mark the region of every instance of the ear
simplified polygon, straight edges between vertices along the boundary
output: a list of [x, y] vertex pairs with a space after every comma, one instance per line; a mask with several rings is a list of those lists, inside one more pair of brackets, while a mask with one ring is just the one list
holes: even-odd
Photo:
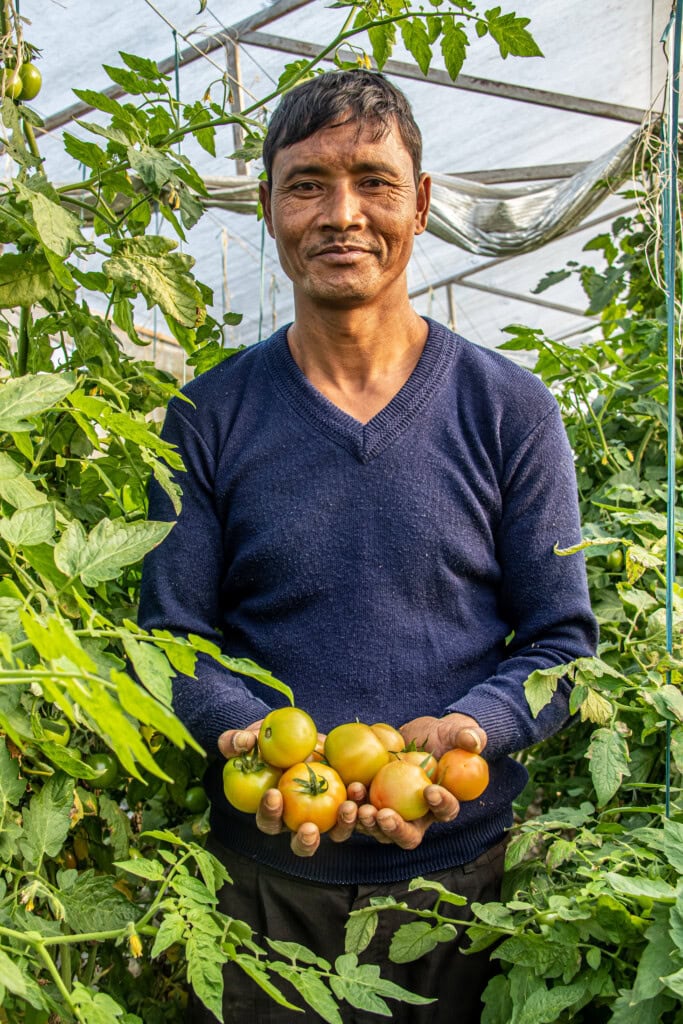
[[268, 231], [271, 237], [275, 237], [273, 228], [271, 202], [271, 192], [269, 183], [266, 181], [259, 181], [259, 198], [263, 212], [264, 220]]
[[428, 174], [424, 173], [420, 177], [417, 188], [415, 223], [415, 236], [423, 233], [426, 229], [431, 198], [431, 179]]

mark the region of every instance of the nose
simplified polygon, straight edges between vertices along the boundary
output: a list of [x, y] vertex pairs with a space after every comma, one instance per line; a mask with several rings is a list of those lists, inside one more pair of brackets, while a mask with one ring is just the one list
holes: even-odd
[[323, 227], [335, 231], [344, 232], [364, 227], [365, 220], [359, 195], [353, 184], [349, 182], [337, 182], [328, 189], [322, 211]]

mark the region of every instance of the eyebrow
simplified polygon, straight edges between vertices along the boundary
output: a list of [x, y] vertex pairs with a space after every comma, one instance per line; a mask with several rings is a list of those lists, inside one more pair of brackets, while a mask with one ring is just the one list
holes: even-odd
[[[366, 173], [383, 174], [394, 178], [399, 176], [397, 168], [389, 164], [372, 161], [361, 161], [351, 166], [352, 173]], [[328, 169], [327, 165], [323, 163], [294, 164], [282, 179], [282, 183], [286, 183], [296, 177], [310, 175], [325, 175]]]

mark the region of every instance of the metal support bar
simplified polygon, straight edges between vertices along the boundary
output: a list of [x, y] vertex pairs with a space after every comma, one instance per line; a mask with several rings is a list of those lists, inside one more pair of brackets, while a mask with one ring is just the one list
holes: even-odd
[[[242, 34], [270, 23], [308, 4], [312, 0], [277, 0], [270, 6], [215, 34], [205, 38], [182, 50], [178, 57], [178, 66], [182, 67], [241, 38]], [[93, 109], [88, 103], [79, 102], [45, 118], [44, 131], [49, 132], [87, 114]], [[160, 73], [167, 74], [174, 71], [177, 59], [172, 55], [158, 62]], [[116, 84], [101, 91], [104, 95], [116, 99], [126, 95], [126, 90]]]
[[[451, 88], [481, 93], [500, 98], [550, 107], [587, 115], [636, 124], [641, 124], [648, 112], [644, 109], [610, 103], [486, 79], [461, 74], [454, 82], [445, 70], [431, 69], [425, 77], [416, 65], [388, 59], [382, 70], [387, 74], [445, 86]], [[240, 41], [244, 44], [285, 52], [310, 58], [317, 57], [321, 49], [320, 45], [252, 30], [245, 30], [240, 33]], [[325, 60], [331, 61], [335, 58], [331, 53]], [[350, 53], [348, 59], [354, 59], [354, 55]], [[345, 57], [342, 49], [340, 56]]]
[[458, 171], [447, 172], [448, 176], [471, 180], [484, 184], [493, 184], [530, 181], [554, 180], [571, 177], [585, 169], [589, 165], [587, 161], [542, 165], [480, 170], [463, 172]]
[[[239, 114], [243, 110], [239, 46], [236, 40], [230, 40], [226, 45], [227, 70], [230, 77], [230, 112]], [[242, 126], [238, 123], [232, 125], [234, 147], [236, 151], [242, 148], [244, 141], [244, 134]], [[235, 168], [237, 175], [249, 175], [248, 164], [241, 158], [235, 158]]]

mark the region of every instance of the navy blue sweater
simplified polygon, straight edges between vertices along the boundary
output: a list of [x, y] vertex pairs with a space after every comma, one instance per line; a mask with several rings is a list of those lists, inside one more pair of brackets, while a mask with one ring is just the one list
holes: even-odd
[[[573, 460], [555, 400], [534, 374], [430, 321], [428, 341], [412, 376], [388, 405], [365, 426], [341, 410], [312, 387], [290, 355], [285, 328], [192, 381], [183, 391], [192, 402], [172, 401], [163, 434], [179, 448], [188, 471], [178, 477], [183, 490], [182, 512], [167, 539], [145, 559], [140, 625], [202, 635], [220, 644], [227, 654], [252, 659], [292, 687], [298, 705], [311, 712], [321, 732], [357, 718], [400, 725], [416, 717], [457, 711], [474, 717], [487, 732], [491, 782], [481, 798], [464, 804], [455, 823], [432, 826], [419, 848], [409, 852], [360, 836], [336, 845], [327, 836], [312, 859], [291, 854], [288, 836], [263, 836], [249, 817], [231, 809], [222, 795], [216, 741], [222, 730], [247, 726], [284, 701], [280, 694], [201, 655], [194, 678], [179, 677], [173, 686], [176, 712], [214, 759], [207, 774], [215, 834], [226, 846], [284, 872], [323, 882], [382, 883], [469, 862], [499, 839], [512, 822], [511, 802], [524, 787], [527, 772], [510, 756], [558, 730], [567, 721], [569, 682], [561, 682], [551, 703], [533, 719], [522, 686], [530, 672], [593, 653], [598, 633], [590, 609], [582, 554], [558, 557], [552, 549], [580, 541]], [[175, 519], [166, 495], [152, 486], [150, 518]]]

